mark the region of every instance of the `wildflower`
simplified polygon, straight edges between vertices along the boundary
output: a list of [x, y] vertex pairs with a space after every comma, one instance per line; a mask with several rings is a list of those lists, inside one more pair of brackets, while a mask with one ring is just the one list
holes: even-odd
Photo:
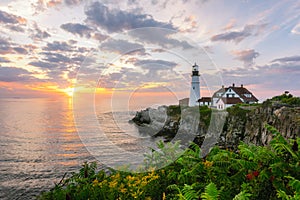
[[252, 180], [254, 178], [253, 174], [250, 173], [246, 175], [246, 177], [248, 180]]
[[111, 188], [115, 188], [118, 183], [116, 180], [113, 180], [113, 181], [109, 183], [109, 187]]
[[260, 174], [259, 173], [258, 171], [254, 171], [252, 174], [256, 177]]
[[97, 179], [96, 178], [93, 182], [93, 186], [95, 186], [99, 183]]
[[213, 164], [214, 163], [207, 160], [204, 162], [205, 167], [209, 167], [208, 168], [212, 166]]
[[121, 187], [120, 192], [124, 194], [125, 192], [126, 194], [127, 190], [126, 188], [122, 188]]

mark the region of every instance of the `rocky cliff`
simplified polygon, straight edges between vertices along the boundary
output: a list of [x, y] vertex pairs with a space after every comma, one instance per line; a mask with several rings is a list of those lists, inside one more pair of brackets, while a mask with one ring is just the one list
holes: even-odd
[[181, 108], [178, 106], [163, 106], [156, 109], [151, 108], [138, 112], [132, 121], [138, 126], [140, 131], [144, 133], [147, 129], [147, 133], [153, 136], [163, 136], [166, 140], [170, 140], [177, 136], [181, 140], [185, 140], [185, 136], [189, 138], [193, 137], [195, 142], [199, 144], [204, 145], [213, 143], [226, 148], [234, 148], [238, 145], [240, 141], [257, 145], [267, 145], [273, 136], [266, 130], [265, 125], [266, 124], [272, 125], [280, 131], [285, 138], [295, 138], [300, 136], [300, 107], [294, 107], [283, 105], [262, 105], [254, 106], [235, 106], [221, 112], [220, 111], [212, 110], [206, 107], [198, 108]]

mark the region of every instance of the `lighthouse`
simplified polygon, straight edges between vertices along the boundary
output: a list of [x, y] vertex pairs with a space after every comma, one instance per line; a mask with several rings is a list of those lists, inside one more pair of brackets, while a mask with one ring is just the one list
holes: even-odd
[[198, 104], [198, 100], [200, 99], [200, 89], [199, 66], [195, 63], [192, 67], [192, 77], [190, 93], [189, 104], [190, 107], [199, 105]]

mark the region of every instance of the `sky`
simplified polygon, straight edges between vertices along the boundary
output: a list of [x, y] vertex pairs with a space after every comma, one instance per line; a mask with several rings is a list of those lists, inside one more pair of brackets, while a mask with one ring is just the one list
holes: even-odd
[[155, 103], [168, 99], [173, 102], [188, 95], [192, 65], [196, 62], [200, 66], [201, 82], [201, 96], [208, 96], [223, 85], [228, 86], [234, 83], [238, 85], [242, 84], [261, 100], [289, 91], [296, 96], [300, 96], [300, 1], [288, 0], [275, 1], [271, 0], [260, 1], [256, 0], [154, 0], [103, 0], [95, 1], [73, 0], [0, 0], [0, 97], [45, 97], [63, 94], [70, 95], [73, 90], [84, 92], [95, 92], [101, 97], [112, 96], [129, 101], [138, 102], [141, 96], [147, 99], [156, 98]]

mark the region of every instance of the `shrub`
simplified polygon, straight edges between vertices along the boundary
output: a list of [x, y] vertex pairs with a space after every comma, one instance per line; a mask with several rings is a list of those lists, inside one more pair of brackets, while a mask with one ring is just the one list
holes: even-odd
[[[220, 149], [217, 147], [213, 148], [207, 157], [201, 158], [201, 148], [193, 143], [176, 161], [162, 169], [155, 170], [156, 163], [166, 162], [173, 160], [179, 148], [178, 142], [175, 145], [158, 143], [159, 151], [155, 151], [146, 157], [147, 168], [149, 172], [139, 173], [131, 173], [112, 170], [108, 173], [103, 170], [96, 173], [96, 163], [85, 163], [79, 173], [72, 174], [72, 177], [62, 181], [58, 184], [50, 191], [42, 194], [38, 199], [149, 199], [198, 199], [225, 200], [232, 199], [236, 200], [277, 199], [299, 199], [300, 195], [300, 166], [299, 168], [300, 152], [298, 147], [300, 144], [300, 138], [287, 140], [273, 127], [266, 125], [267, 130], [275, 136], [268, 147], [257, 146], [241, 143], [236, 152], [228, 150]], [[164, 157], [165, 153], [169, 156]]]

